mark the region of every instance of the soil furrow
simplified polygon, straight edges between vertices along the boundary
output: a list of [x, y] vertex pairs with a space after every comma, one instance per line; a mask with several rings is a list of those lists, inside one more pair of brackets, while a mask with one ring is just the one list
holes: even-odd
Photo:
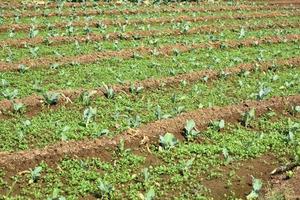
[[65, 57], [61, 58], [49, 57], [42, 57], [35, 59], [25, 59], [17, 63], [10, 63], [0, 62], [0, 71], [18, 71], [21, 64], [33, 69], [34, 68], [39, 68], [56, 64], [60, 66], [64, 65], [73, 64], [80, 64], [93, 63], [101, 60], [119, 57], [117, 58], [127, 59], [132, 58], [138, 56], [145, 56], [153, 54], [154, 49], [159, 55], [173, 55], [175, 50], [181, 52], [188, 52], [196, 49], [209, 48], [238, 48], [244, 46], [253, 46], [267, 43], [274, 44], [284, 42], [293, 41], [297, 41], [300, 39], [300, 35], [296, 34], [291, 34], [284, 36], [270, 36], [258, 39], [259, 38], [251, 38], [243, 40], [234, 40], [226, 42], [219, 42], [221, 41], [213, 42], [201, 43], [190, 45], [181, 44], [167, 45], [160, 47], [156, 48], [148, 47], [144, 47], [130, 48], [118, 51], [113, 51], [99, 52], [88, 54], [72, 56]]
[[[245, 5], [238, 6], [227, 6], [212, 8], [199, 7], [183, 8], [172, 7], [152, 8], [135, 9], [135, 10], [131, 9], [117, 10], [95, 10], [79, 11], [73, 12], [75, 11], [67, 11], [60, 13], [55, 12], [49, 13], [30, 12], [22, 13], [17, 16], [22, 17], [42, 17], [65, 16], [86, 16], [109, 15], [127, 15], [151, 13], [161, 13], [161, 12], [165, 13], [194, 12], [205, 12], [228, 11], [236, 11], [240, 10], [247, 11], [270, 10], [286, 10], [295, 9], [295, 7], [281, 7], [270, 5], [255, 6]], [[1, 15], [5, 18], [11, 18], [17, 15], [14, 13], [5, 13]]]
[[[204, 70], [182, 74], [175, 76], [157, 79], [147, 79], [140, 81], [136, 81], [133, 85], [136, 87], [140, 86], [147, 90], [153, 90], [158, 88], [161, 86], [168, 87], [172, 87], [180, 84], [182, 80], [186, 80], [187, 82], [192, 83], [200, 80], [205, 77], [209, 77], [209, 81], [215, 79], [219, 77], [221, 70], [209, 70]], [[252, 71], [258, 68], [262, 71], [266, 71], [272, 67], [275, 63], [279, 66], [300, 67], [300, 57], [295, 57], [295, 58], [276, 60], [278, 61], [255, 63], [245, 63], [232, 67], [225, 68], [222, 72], [229, 75], [233, 75], [238, 74], [244, 71]], [[70, 100], [74, 100], [77, 98], [79, 98], [83, 91], [87, 91], [95, 96], [105, 96], [105, 88], [104, 87], [100, 88], [87, 90], [83, 88], [74, 90], [63, 90], [53, 91], [51, 92], [62, 94], [65, 98], [61, 98], [59, 102], [55, 106], [55, 107], [68, 104]], [[27, 113], [31, 116], [39, 112], [45, 105], [43, 97], [35, 94], [24, 98], [14, 100], [15, 103], [22, 103], [26, 108]], [[2, 100], [0, 103], [0, 120], [2, 115], [9, 117], [4, 114], [9, 111], [13, 111], [13, 102], [8, 100]], [[131, 83], [126, 83], [121, 85], [119, 84], [111, 86], [115, 93], [125, 93], [130, 94]]]
[[283, 112], [284, 110], [300, 104], [300, 95], [294, 95], [296, 96], [280, 97], [273, 97], [269, 100], [257, 101], [252, 100], [246, 101], [240, 104], [221, 107], [215, 107], [203, 109], [199, 109], [194, 111], [182, 114], [174, 118], [156, 121], [148, 124], [143, 125], [139, 128], [135, 130], [131, 129], [111, 139], [104, 137], [99, 139], [78, 141], [61, 142], [47, 147], [43, 149], [38, 149], [26, 151], [22, 151], [13, 153], [3, 152], [0, 153], [1, 158], [0, 163], [0, 167], [15, 171], [18, 170], [27, 169], [34, 166], [42, 161], [49, 162], [56, 162], [66, 156], [75, 157], [90, 157], [104, 155], [110, 155], [111, 151], [115, 150], [121, 139], [125, 141], [126, 148], [140, 148], [146, 144], [141, 141], [147, 141], [147, 144], [152, 143], [157, 143], [159, 136], [167, 132], [175, 134], [177, 138], [183, 138], [182, 133], [186, 120], [193, 119], [197, 125], [197, 130], [204, 130], [212, 121], [222, 119], [230, 123], [238, 122], [241, 118], [243, 113], [253, 108], [256, 112], [256, 118], [271, 110], [277, 112]]
[[[49, 43], [47, 44], [52, 46], [75, 42], [76, 41], [80, 43], [87, 42], [91, 42], [107, 40], [113, 40], [120, 39], [129, 40], [133, 40], [137, 38], [151, 37], [172, 36], [193, 34], [214, 33], [219, 32], [225, 30], [235, 31], [239, 31], [242, 27], [251, 31], [256, 30], [278, 28], [300, 28], [300, 23], [290, 23], [287, 21], [285, 22], [276, 22], [272, 24], [268, 23], [267, 24], [247, 25], [230, 25], [222, 27], [223, 26], [210, 25], [193, 28], [184, 32], [179, 29], [156, 30], [138, 31], [123, 33], [96, 34], [92, 34], [79, 36], [59, 36], [48, 38]], [[0, 41], [0, 47], [11, 46], [9, 47], [23, 48], [27, 45], [36, 45], [40, 44], [45, 43], [45, 38], [41, 37], [34, 37], [36, 38], [9, 39], [4, 41]]]
[[[73, 27], [84, 27], [88, 25], [90, 27], [97, 27], [103, 24], [106, 25], [121, 25], [144, 24], [157, 24], [172, 23], [176, 23], [185, 21], [194, 22], [207, 21], [216, 20], [233, 19], [240, 20], [260, 18], [286, 17], [298, 16], [300, 15], [298, 12], [292, 13], [271, 12], [272, 13], [254, 13], [241, 15], [241, 14], [228, 15], [216, 16], [193, 17], [187, 16], [179, 16], [176, 18], [172, 17], [154, 18], [141, 19], [127, 20], [112, 20], [108, 19], [102, 20], [92, 20], [88, 22], [79, 21], [71, 23]], [[25, 24], [19, 25], [21, 24], [15, 24], [13, 25], [4, 25], [0, 26], [0, 32], [6, 32], [10, 30], [19, 31], [29, 31], [32, 25]], [[56, 23], [51, 26], [51, 28], [64, 28], [69, 25], [67, 22], [62, 22], [60, 23]], [[35, 27], [37, 29], [47, 29], [49, 25], [40, 24]]]
[[[57, 3], [52, 3], [42, 2], [43, 1], [35, 3], [30, 4], [26, 3], [26, 4], [10, 2], [8, 3], [4, 3], [0, 4], [0, 8], [3, 9], [28, 9], [47, 8], [56, 8], [60, 5]], [[106, 5], [120, 5], [119, 3], [115, 2], [108, 3], [100, 2], [93, 3], [89, 2], [82, 3], [74, 2], [65, 2], [63, 7], [83, 7], [81, 6], [88, 7], [92, 7]]]

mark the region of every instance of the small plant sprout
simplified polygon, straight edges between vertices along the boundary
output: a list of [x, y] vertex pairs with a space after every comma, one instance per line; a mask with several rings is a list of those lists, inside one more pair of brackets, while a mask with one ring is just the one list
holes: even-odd
[[248, 127], [251, 121], [255, 119], [255, 109], [251, 108], [253, 109], [251, 109], [243, 114], [242, 124], [246, 127]]
[[99, 185], [98, 183], [97, 188], [95, 192], [95, 196], [98, 198], [107, 199], [105, 198], [111, 199], [112, 195], [113, 197], [114, 187], [112, 185], [104, 181], [100, 180]]
[[87, 127], [90, 122], [95, 119], [97, 113], [97, 109], [95, 108], [90, 107], [86, 109], [85, 108], [83, 115], [83, 122], [86, 127]]
[[257, 178], [252, 177], [252, 190], [250, 194], [248, 196], [247, 194], [247, 198], [246, 196], [247, 200], [251, 200], [258, 199], [260, 191], [263, 185], [262, 181], [259, 179], [255, 179]]
[[80, 96], [80, 99], [83, 104], [83, 105], [88, 106], [91, 104], [91, 98], [95, 93], [96, 95], [96, 91], [90, 91], [92, 92], [88, 91], [84, 91]]
[[187, 175], [189, 170], [190, 170], [194, 162], [195, 158], [192, 158], [184, 162], [181, 168], [181, 171], [182, 175]]
[[245, 35], [246, 32], [243, 26], [240, 30], [239, 37], [238, 36], [239, 39], [244, 38], [246, 34]]
[[171, 133], [167, 133], [163, 136], [160, 136], [160, 147], [161, 147], [166, 150], [168, 150], [174, 147], [178, 142], [177, 138]]
[[7, 88], [2, 92], [2, 94], [4, 97], [5, 98], [9, 100], [12, 100], [16, 98], [18, 94], [18, 90], [17, 89], [11, 90]]
[[217, 120], [210, 123], [212, 124], [210, 124], [213, 129], [217, 131], [219, 131], [225, 127], [225, 122], [222, 118], [222, 120]]
[[34, 38], [38, 35], [39, 31], [37, 29], [36, 30], [34, 25], [32, 25], [29, 32], [29, 38]]
[[30, 68], [26, 67], [26, 65], [22, 64], [21, 64], [18, 66], [18, 71], [22, 74], [23, 74]]
[[262, 100], [272, 91], [271, 88], [263, 87], [261, 87], [259, 91], [256, 95], [256, 99], [258, 100]]
[[187, 119], [186, 124], [184, 128], [184, 137], [189, 140], [190, 139], [194, 138], [195, 137], [199, 134], [199, 132], [196, 128], [196, 125], [194, 120], [188, 120]]
[[143, 198], [143, 200], [154, 200], [155, 196], [155, 191], [153, 187], [151, 187], [146, 193]]
[[29, 184], [36, 183], [40, 178], [42, 170], [42, 167], [40, 166], [36, 167], [35, 166], [34, 170], [31, 170], [30, 173], [30, 177]]
[[55, 92], [45, 92], [43, 95], [45, 103], [48, 105], [56, 105], [58, 103], [60, 96], [60, 94]]
[[37, 53], [39, 49], [39, 47], [30, 47], [29, 45], [28, 49], [29, 47], [29, 51], [32, 57], [33, 58], [37, 58], [38, 54]]
[[233, 159], [232, 158], [229, 154], [228, 149], [224, 147], [222, 150], [222, 154], [223, 154], [225, 160], [225, 164], [229, 164]]
[[131, 93], [136, 94], [138, 94], [142, 92], [143, 88], [143, 86], [136, 86], [133, 84], [131, 84], [130, 89], [129, 89]]
[[104, 82], [103, 85], [105, 90], [104, 95], [105, 93], [106, 98], [111, 99], [115, 97], [115, 93], [112, 87], [108, 87]]
[[59, 195], [60, 191], [58, 188], [55, 188], [52, 193], [51, 197], [48, 197], [47, 200], [65, 200], [67, 199], [63, 196]]
[[23, 103], [12, 102], [14, 103], [12, 103], [13, 105], [13, 112], [16, 113], [20, 113], [25, 110], [25, 107]]
[[155, 115], [158, 120], [170, 118], [172, 116], [168, 114], [163, 114], [160, 106], [159, 105], [156, 107], [155, 114]]

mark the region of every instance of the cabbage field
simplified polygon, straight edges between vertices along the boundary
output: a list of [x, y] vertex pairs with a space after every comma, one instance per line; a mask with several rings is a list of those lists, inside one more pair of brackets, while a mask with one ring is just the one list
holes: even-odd
[[133, 199], [139, 200], [186, 199], [208, 200], [259, 199], [271, 200], [300, 199], [300, 0], [217, 0], [170, 2], [166, 0], [110, 1], [31, 1], [7, 0], [0, 3], [0, 200], [40, 200]]

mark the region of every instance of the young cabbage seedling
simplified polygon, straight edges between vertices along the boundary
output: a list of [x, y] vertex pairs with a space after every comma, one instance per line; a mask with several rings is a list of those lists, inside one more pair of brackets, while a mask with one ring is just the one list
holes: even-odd
[[196, 124], [195, 124], [194, 120], [188, 120], [187, 119], [186, 124], [184, 128], [184, 137], [189, 140], [195, 137], [199, 134], [199, 132], [196, 128]]
[[31, 175], [31, 179], [29, 180], [29, 184], [31, 184], [37, 182], [41, 175], [42, 169], [42, 167], [40, 166], [36, 167], [35, 166], [34, 170], [31, 170], [30, 175]]
[[111, 199], [112, 195], [113, 197], [114, 187], [112, 185], [104, 181], [100, 180], [99, 185], [98, 183], [97, 188], [95, 192], [95, 196], [98, 198], [107, 199], [105, 198]]
[[94, 119], [97, 113], [97, 109], [95, 108], [90, 107], [86, 109], [85, 108], [83, 115], [83, 122], [86, 127], [87, 127], [90, 122]]
[[45, 92], [43, 95], [45, 102], [47, 105], [54, 105], [58, 103], [60, 96], [60, 94], [59, 93], [51, 92]]
[[259, 179], [255, 179], [257, 178], [252, 177], [252, 190], [250, 194], [248, 196], [247, 194], [247, 198], [246, 196], [247, 200], [253, 200], [258, 198], [259, 196], [259, 194], [263, 184], [261, 180]]
[[178, 142], [177, 138], [171, 133], [167, 133], [163, 136], [160, 136], [160, 147], [161, 147], [166, 150], [168, 150], [174, 147]]
[[255, 118], [255, 109], [251, 108], [253, 109], [251, 109], [243, 114], [243, 117], [242, 122], [245, 127], [248, 127], [250, 123], [250, 121], [254, 120]]

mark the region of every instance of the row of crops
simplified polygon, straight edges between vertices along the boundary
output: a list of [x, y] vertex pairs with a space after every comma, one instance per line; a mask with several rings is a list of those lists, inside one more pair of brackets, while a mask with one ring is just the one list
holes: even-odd
[[161, 199], [272, 199], [276, 198], [287, 199], [300, 196], [300, 192], [295, 183], [300, 179], [299, 165], [300, 161], [300, 78], [299, 7], [297, 2], [251, 2], [236, 1], [164, 3], [149, 3], [95, 2], [73, 3], [61, 1], [57, 2], [15, 3], [0, 3], [0, 199], [60, 199], [142, 199], [146, 200]]

